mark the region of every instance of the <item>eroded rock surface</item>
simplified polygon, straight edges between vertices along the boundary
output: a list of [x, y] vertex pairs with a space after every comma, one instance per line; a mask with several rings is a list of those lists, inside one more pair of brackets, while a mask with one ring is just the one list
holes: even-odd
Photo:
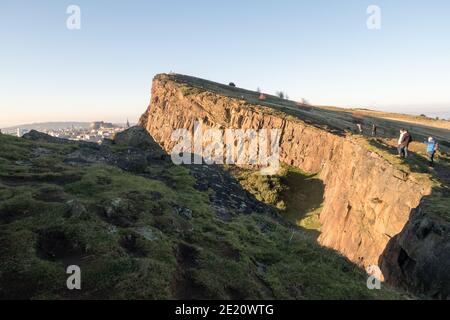
[[443, 299], [450, 299], [450, 224], [442, 219], [430, 218], [420, 205], [417, 209], [413, 210], [410, 219], [403, 229], [401, 233], [392, 238], [380, 260], [380, 265], [388, 281], [400, 286], [402, 285], [414, 289], [414, 291], [424, 293], [434, 298]]
[[176, 143], [170, 139], [173, 130], [182, 128], [192, 130], [196, 121], [201, 120], [204, 128], [259, 129], [281, 129], [281, 161], [308, 172], [319, 173], [325, 185], [324, 205], [320, 216], [322, 231], [319, 242], [323, 245], [336, 249], [354, 262], [364, 267], [377, 265], [389, 242], [401, 232], [409, 220], [411, 211], [418, 206], [422, 197], [431, 193], [430, 185], [417, 181], [408, 174], [400, 170], [377, 154], [357, 143], [352, 136], [347, 136], [341, 131], [320, 126], [268, 107], [249, 103], [245, 92], [239, 92], [233, 97], [230, 89], [214, 83], [180, 75], [160, 75], [155, 77], [153, 84], [151, 105], [141, 118], [140, 123], [166, 151], [170, 152]]

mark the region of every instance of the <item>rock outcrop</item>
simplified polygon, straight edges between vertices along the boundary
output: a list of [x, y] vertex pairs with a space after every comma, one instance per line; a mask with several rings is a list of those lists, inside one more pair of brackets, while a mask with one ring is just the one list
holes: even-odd
[[[192, 130], [196, 121], [201, 120], [205, 128], [264, 129], [282, 129], [280, 145], [281, 151], [281, 161], [307, 172], [319, 173], [325, 185], [323, 209], [320, 215], [323, 230], [318, 241], [323, 245], [337, 250], [354, 262], [363, 267], [377, 265], [387, 246], [405, 227], [410, 218], [410, 214], [419, 204], [422, 197], [431, 193], [430, 184], [425, 184], [397, 168], [381, 156], [358, 142], [356, 138], [341, 131], [290, 115], [291, 112], [280, 112], [279, 108], [271, 108], [267, 102], [264, 106], [257, 102], [257, 96], [251, 97], [250, 92], [240, 89], [233, 89], [214, 83], [180, 75], [158, 75], [154, 79], [150, 106], [140, 119], [140, 123], [166, 151], [170, 152], [176, 143], [170, 139], [173, 130], [181, 128]], [[383, 270], [386, 275], [390, 272]]]
[[31, 130], [31, 131], [23, 135], [23, 138], [29, 140], [33, 141], [50, 143], [65, 144], [70, 144], [96, 148], [99, 146], [92, 142], [82, 141], [78, 141], [55, 137], [49, 135], [35, 130]]
[[114, 138], [113, 143], [117, 145], [122, 145], [128, 147], [138, 148], [145, 149], [151, 149], [158, 152], [159, 154], [163, 154], [159, 147], [149, 134], [143, 128], [138, 126], [134, 126], [124, 131], [117, 133]]
[[422, 203], [418, 208], [414, 209], [407, 223], [401, 233], [392, 238], [380, 259], [380, 266], [388, 281], [398, 286], [404, 286], [412, 289], [416, 292], [420, 292], [437, 299], [450, 299], [450, 223], [436, 217], [430, 218], [422, 207]]

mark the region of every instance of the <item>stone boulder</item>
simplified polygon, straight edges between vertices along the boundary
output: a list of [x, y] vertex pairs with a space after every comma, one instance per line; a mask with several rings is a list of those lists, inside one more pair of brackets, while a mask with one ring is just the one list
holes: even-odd
[[380, 267], [387, 281], [396, 286], [402, 286], [410, 290], [415, 293], [424, 294], [435, 299], [450, 299], [450, 223], [440, 218], [432, 216], [420, 206], [412, 211], [410, 218], [401, 233], [392, 238], [380, 259]]
[[122, 145], [142, 149], [159, 149], [159, 146], [144, 128], [139, 126], [135, 126], [116, 134], [114, 140], [114, 144], [118, 145]]
[[31, 131], [23, 135], [23, 138], [28, 140], [42, 142], [61, 144], [69, 144], [81, 146], [94, 149], [98, 149], [99, 147], [96, 143], [84, 141], [76, 141], [62, 138], [54, 137], [44, 133], [35, 130], [31, 130]]

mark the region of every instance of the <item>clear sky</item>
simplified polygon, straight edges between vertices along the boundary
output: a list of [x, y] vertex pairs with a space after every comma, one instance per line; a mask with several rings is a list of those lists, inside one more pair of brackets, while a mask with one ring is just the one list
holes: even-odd
[[[253, 90], [260, 86], [264, 92], [286, 91], [292, 99], [306, 98], [313, 104], [368, 107], [401, 112], [450, 115], [450, 1], [446, 0], [313, 0], [225, 0], [154, 0], [150, 1], [62, 0], [0, 0], [0, 127], [24, 123], [48, 121], [86, 121], [99, 120], [123, 122], [128, 118], [134, 122], [149, 104], [151, 79], [157, 73], [174, 71], [226, 83], [233, 81], [239, 86]], [[81, 8], [81, 30], [66, 29], [67, 7], [73, 3]], [[381, 30], [369, 30], [366, 25], [368, 5], [379, 5], [381, 12]]]

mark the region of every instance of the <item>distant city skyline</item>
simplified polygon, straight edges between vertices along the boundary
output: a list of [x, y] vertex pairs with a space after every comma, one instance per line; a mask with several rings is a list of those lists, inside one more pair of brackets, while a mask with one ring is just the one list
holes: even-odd
[[77, 127], [85, 127], [97, 122], [110, 123], [114, 125], [125, 125], [128, 123], [135, 126], [136, 122], [124, 121], [120, 121], [116, 122], [112, 121], [94, 120], [96, 121], [56, 121], [40, 122], [22, 123], [6, 127], [3, 127], [3, 129], [7, 129], [19, 127], [23, 127], [25, 128], [32, 127], [30, 128], [37, 127], [43, 127], [68, 128], [72, 126]]
[[[0, 70], [0, 128], [22, 124], [55, 121], [81, 121], [136, 122], [150, 102], [151, 81], [154, 75], [171, 71], [195, 76], [223, 83], [235, 82], [237, 86], [252, 90], [260, 87], [262, 91], [272, 94], [279, 90], [286, 92], [292, 100], [308, 99], [312, 104], [345, 107], [356, 107], [445, 118], [450, 118], [450, 44], [447, 39], [450, 34], [450, 2], [443, 0], [397, 0], [300, 1], [296, 0], [277, 1], [239, 0], [217, 1], [202, 0], [190, 1], [175, 0], [94, 2], [85, 0], [65, 1], [40, 1], [18, 0], [0, 2]], [[70, 30], [67, 26], [67, 9], [72, 4], [81, 9], [80, 30]], [[380, 7], [380, 30], [371, 30], [367, 25], [367, 8], [372, 5]]]

